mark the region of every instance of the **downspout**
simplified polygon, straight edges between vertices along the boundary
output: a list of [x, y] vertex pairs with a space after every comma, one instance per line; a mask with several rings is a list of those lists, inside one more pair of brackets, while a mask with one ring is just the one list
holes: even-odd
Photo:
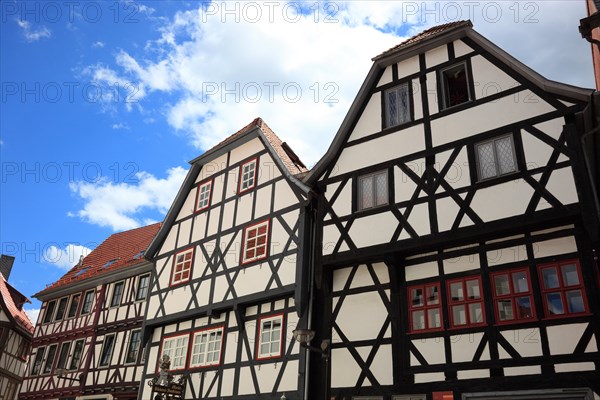
[[598, 133], [600, 130], [600, 126], [598, 126], [587, 132], [580, 138], [580, 142], [582, 147], [582, 151], [587, 171], [588, 178], [591, 186], [592, 192], [593, 201], [596, 209], [596, 215], [600, 223], [600, 202], [598, 197], [598, 193], [596, 183], [592, 174], [592, 166], [587, 154], [585, 150], [585, 142], [587, 138], [591, 135]]
[[[308, 281], [310, 285], [309, 288], [309, 298], [307, 316], [307, 328], [312, 329], [312, 322], [314, 291], [314, 264], [316, 247], [315, 238], [315, 211], [313, 207], [311, 207], [309, 202], [310, 211], [309, 232], [310, 237], [309, 266], [309, 274]], [[309, 400], [308, 394], [309, 382], [309, 370], [311, 355], [311, 351], [306, 351], [305, 371], [304, 372], [305, 376], [304, 389], [304, 400]], [[309, 192], [309, 198], [312, 196]]]

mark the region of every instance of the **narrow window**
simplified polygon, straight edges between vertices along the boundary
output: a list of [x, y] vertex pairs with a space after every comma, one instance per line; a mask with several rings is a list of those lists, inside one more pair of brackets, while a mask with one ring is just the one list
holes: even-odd
[[72, 296], [67, 316], [69, 318], [75, 317], [76, 314], [79, 306], [80, 294], [76, 294]]
[[371, 174], [360, 176], [358, 179], [358, 210], [364, 210], [385, 205], [389, 203], [388, 188], [388, 179], [387, 170], [384, 170]]
[[180, 252], [175, 255], [174, 260], [173, 268], [172, 270], [171, 285], [179, 284], [185, 282], [189, 281], [192, 271], [194, 250], [195, 249], [191, 248]]
[[103, 345], [101, 353], [99, 366], [106, 366], [110, 363], [112, 356], [114, 346], [115, 336], [114, 334], [105, 336]]
[[65, 369], [67, 364], [67, 361], [70, 350], [71, 343], [70, 342], [66, 342], [61, 345], [57, 366], [58, 369]]
[[49, 346], [47, 355], [46, 360], [44, 364], [43, 371], [44, 374], [47, 374], [51, 372], [54, 363], [54, 359], [56, 354], [57, 346], [56, 344]]
[[208, 181], [199, 185], [197, 188], [196, 201], [196, 212], [203, 210], [209, 207], [210, 205], [212, 181]]
[[542, 290], [542, 294], [545, 310], [545, 316], [550, 318], [564, 316], [582, 314], [588, 311], [584, 287], [579, 262], [576, 260], [569, 260], [556, 263], [543, 265], [539, 267]]
[[256, 185], [257, 163], [257, 159], [253, 159], [241, 165], [240, 170], [239, 183], [238, 194], [248, 190], [252, 188]]
[[472, 100], [469, 86], [470, 86], [465, 62], [457, 65], [452, 66], [441, 71], [441, 78], [443, 98], [443, 108], [449, 108]]
[[72, 357], [71, 358], [71, 362], [69, 368], [71, 370], [77, 370], [79, 367], [80, 362], [82, 355], [84, 343], [84, 342], [83, 338], [82, 340], [78, 340], [75, 344]]
[[505, 323], [531, 320], [535, 318], [535, 312], [529, 272], [526, 268], [517, 270], [504, 271], [491, 274], [495, 312], [498, 323]]
[[384, 95], [385, 101], [385, 127], [387, 128], [399, 125], [411, 121], [410, 91], [410, 87], [408, 83], [405, 83], [385, 91]]
[[481, 277], [469, 277], [460, 279], [452, 280], [448, 282], [448, 293], [449, 299], [448, 303], [451, 326], [455, 328], [481, 325], [485, 323], [485, 319], [482, 294], [481, 289]]
[[[18, 355], [22, 360], [26, 360], [31, 348], [31, 343], [27, 340], [21, 337], [18, 350]], [[2, 332], [0, 330], [0, 337]]]
[[94, 290], [90, 290], [85, 293], [84, 302], [82, 308], [81, 314], [84, 315], [90, 313], [91, 311], [94, 299]]
[[257, 359], [262, 359], [280, 357], [282, 352], [283, 315], [268, 317], [259, 319], [258, 346], [258, 352]]
[[493, 139], [475, 144], [475, 147], [478, 176], [479, 181], [509, 174], [517, 171], [517, 166], [513, 139], [512, 135], [507, 135]]
[[159, 359], [159, 365], [163, 355], [168, 355], [171, 363], [171, 370], [180, 370], [185, 368], [188, 348], [189, 334], [172, 337], [163, 339], [161, 356]]
[[193, 338], [190, 364], [190, 368], [199, 367], [219, 365], [220, 361], [221, 351], [223, 336], [223, 329], [221, 326], [220, 328], [204, 330], [199, 332], [194, 333]]
[[52, 319], [54, 312], [56, 304], [56, 300], [53, 300], [47, 303], [47, 304], [45, 313], [43, 323], [48, 323], [52, 321]]
[[137, 360], [139, 352], [141, 341], [141, 330], [136, 330], [131, 332], [129, 340], [128, 348], [126, 358], [126, 363], [135, 363]]
[[242, 264], [267, 258], [268, 252], [269, 221], [269, 220], [244, 228], [244, 236], [242, 252]]
[[116, 282], [113, 287], [113, 291], [110, 304], [111, 307], [117, 306], [121, 304], [122, 297], [124, 289], [124, 282]]
[[63, 297], [65, 298], [60, 299], [54, 320], [59, 321], [63, 319], [66, 309], [68, 302], [68, 297]]
[[409, 308], [410, 328], [412, 332], [437, 330], [442, 329], [442, 319], [439, 283], [430, 284], [408, 287], [409, 299]]
[[45, 351], [45, 347], [38, 347], [36, 351], [36, 355], [33, 364], [31, 372], [31, 376], [35, 376], [39, 374], [41, 367]]
[[144, 300], [146, 298], [149, 286], [150, 276], [151, 275], [143, 275], [138, 278], [138, 283], [136, 293], [136, 301]]

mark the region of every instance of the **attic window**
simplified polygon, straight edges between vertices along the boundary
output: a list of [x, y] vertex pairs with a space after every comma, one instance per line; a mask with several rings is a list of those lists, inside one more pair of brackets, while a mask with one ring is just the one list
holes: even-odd
[[443, 107], [444, 109], [458, 105], [472, 100], [472, 95], [470, 91], [469, 74], [468, 76], [466, 64], [465, 62], [452, 66], [441, 71], [441, 78], [443, 101]]
[[139, 252], [132, 257], [133, 260], [135, 260], [143, 258], [145, 254], [145, 250], [143, 250]]
[[101, 268], [106, 268], [112, 265], [117, 261], [120, 259], [117, 258], [115, 259], [113, 259], [104, 264]]
[[385, 127], [387, 128], [403, 124], [411, 120], [410, 88], [409, 83], [405, 83], [385, 91], [384, 95], [385, 99]]
[[257, 166], [257, 157], [240, 166], [239, 180], [239, 184], [238, 193], [244, 192], [256, 186]]
[[75, 278], [76, 277], [83, 275], [86, 271], [87, 272], [89, 268], [87, 267], [86, 267], [82, 269], [75, 274]]

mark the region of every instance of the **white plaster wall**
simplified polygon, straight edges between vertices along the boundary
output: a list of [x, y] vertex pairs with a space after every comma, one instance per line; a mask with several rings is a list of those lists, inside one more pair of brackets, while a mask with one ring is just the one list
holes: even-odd
[[331, 351], [331, 388], [346, 387], [353, 387], [356, 383], [361, 370], [360, 368], [348, 350], [344, 348], [336, 348]]
[[[351, 341], [375, 339], [388, 316], [388, 312], [378, 292], [377, 291], [363, 293], [346, 296], [340, 309], [336, 322], [344, 334]], [[389, 300], [389, 291], [386, 289], [386, 295]], [[335, 303], [339, 300], [336, 298]]]
[[183, 205], [177, 216], [176, 221], [179, 221], [184, 218], [188, 216], [193, 214], [195, 206], [195, 202], [197, 187], [194, 186], [189, 192]]
[[477, 190], [475, 195], [471, 203], [471, 207], [474, 211], [484, 222], [488, 222], [500, 219], [524, 214], [530, 199], [534, 191], [532, 187], [523, 180], [514, 180]]
[[[350, 236], [355, 245], [360, 248], [389, 242], [398, 225], [398, 221], [394, 215], [390, 212], [383, 212], [365, 217], [356, 219], [350, 229]], [[377, 227], [377, 229], [373, 229], [373, 227]]]
[[[425, 359], [429, 365], [438, 364], [442, 364], [446, 362], [445, 357], [444, 343], [443, 339], [438, 337], [439, 338], [434, 338], [420, 339], [412, 340], [412, 343], [418, 350]], [[411, 354], [411, 366], [420, 365]]]
[[[483, 336], [483, 332], [475, 332], [461, 335], [455, 335], [450, 337], [452, 356], [452, 362], [468, 362], [472, 361]], [[490, 359], [488, 346], [486, 346], [485, 350], [482, 354], [480, 360], [483, 361]]]
[[461, 40], [456, 40], [453, 42], [454, 48], [455, 56], [458, 57], [472, 52], [473, 50], [471, 47], [466, 44]]
[[377, 85], [377, 87], [384, 85], [388, 83], [392, 82], [392, 67], [390, 66], [388, 66], [384, 71]]
[[533, 243], [533, 249], [535, 257], [539, 258], [570, 253], [577, 252], [577, 247], [574, 236], [570, 236], [568, 237], [560, 238], [539, 242]]
[[526, 245], [519, 245], [488, 251], [486, 254], [487, 262], [490, 267], [503, 264], [522, 261], [526, 261], [528, 259]]
[[260, 218], [270, 213], [270, 209], [272, 192], [272, 186], [268, 185], [256, 191], [256, 199], [255, 218]]
[[486, 97], [510, 89], [519, 85], [519, 83], [493, 64], [488, 61], [481, 55], [477, 55], [471, 58], [472, 71], [475, 90], [475, 98], [478, 99]]
[[550, 350], [550, 355], [567, 354], [572, 354], [583, 333], [587, 327], [588, 323], [581, 323], [577, 324], [572, 324], [552, 326], [548, 327], [547, 331]]
[[259, 185], [266, 182], [276, 179], [282, 175], [280, 170], [278, 166], [273, 159], [269, 153], [266, 153], [261, 156], [259, 160], [259, 166], [257, 184]]
[[429, 51], [425, 52], [426, 67], [428, 68], [433, 67], [444, 62], [448, 61], [448, 54], [446, 46], [440, 46]]
[[419, 63], [419, 56], [414, 56], [410, 58], [402, 61], [398, 63], [398, 73], [399, 77], [403, 77], [419, 72], [420, 68]]
[[230, 165], [232, 165], [245, 160], [254, 154], [259, 152], [264, 149], [264, 146], [258, 137], [246, 142], [246, 143], [231, 150], [230, 155]]
[[437, 93], [437, 74], [434, 70], [434, 72], [427, 73], [426, 77], [427, 85], [427, 94], [430, 116], [439, 112], [439, 107]]
[[[514, 349], [523, 357], [531, 357], [542, 356], [541, 338], [539, 328], [527, 328], [523, 329], [501, 331], [501, 334]], [[503, 351], [499, 345], [499, 352], [502, 353], [500, 358], [511, 358], [508, 354]]]
[[201, 171], [196, 179], [195, 183], [199, 183], [203, 181], [209, 177], [214, 175], [225, 169], [227, 166], [227, 154], [224, 154], [203, 165]]
[[[344, 187], [342, 189], [336, 200], [332, 205], [334, 211], [338, 217], [344, 216], [348, 215], [352, 213], [352, 181], [348, 180]], [[331, 199], [336, 189], [328, 186], [326, 194]]]
[[189, 244], [191, 225], [192, 219], [188, 219], [179, 223], [179, 230], [177, 242], [177, 247], [180, 248]]
[[564, 205], [576, 203], [579, 201], [572, 171], [570, 167], [566, 167], [553, 171], [547, 184], [546, 189], [560, 201]]
[[377, 92], [372, 94], [363, 112], [359, 118], [350, 136], [349, 141], [352, 141], [375, 133], [381, 131], [382, 126], [381, 117], [382, 108], [381, 99], [381, 92]]
[[405, 267], [405, 278], [407, 282], [415, 280], [423, 279], [435, 276], [438, 276], [438, 266], [437, 261], [432, 261], [424, 263], [413, 265]]

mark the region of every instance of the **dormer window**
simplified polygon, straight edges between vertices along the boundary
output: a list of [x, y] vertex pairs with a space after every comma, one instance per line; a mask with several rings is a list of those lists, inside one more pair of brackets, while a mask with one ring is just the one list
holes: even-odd
[[196, 207], [195, 211], [198, 212], [207, 208], [210, 206], [211, 192], [212, 185], [212, 181], [208, 181], [200, 184], [197, 189], [196, 200]]
[[240, 169], [238, 193], [244, 192], [256, 186], [257, 168], [257, 157], [241, 165]]
[[472, 100], [473, 98], [470, 88], [470, 80], [465, 61], [464, 62], [442, 70], [441, 69], [440, 76], [442, 95], [442, 108], [444, 109], [452, 107]]
[[410, 87], [409, 83], [405, 83], [384, 91], [385, 113], [385, 128], [396, 126], [411, 121]]

